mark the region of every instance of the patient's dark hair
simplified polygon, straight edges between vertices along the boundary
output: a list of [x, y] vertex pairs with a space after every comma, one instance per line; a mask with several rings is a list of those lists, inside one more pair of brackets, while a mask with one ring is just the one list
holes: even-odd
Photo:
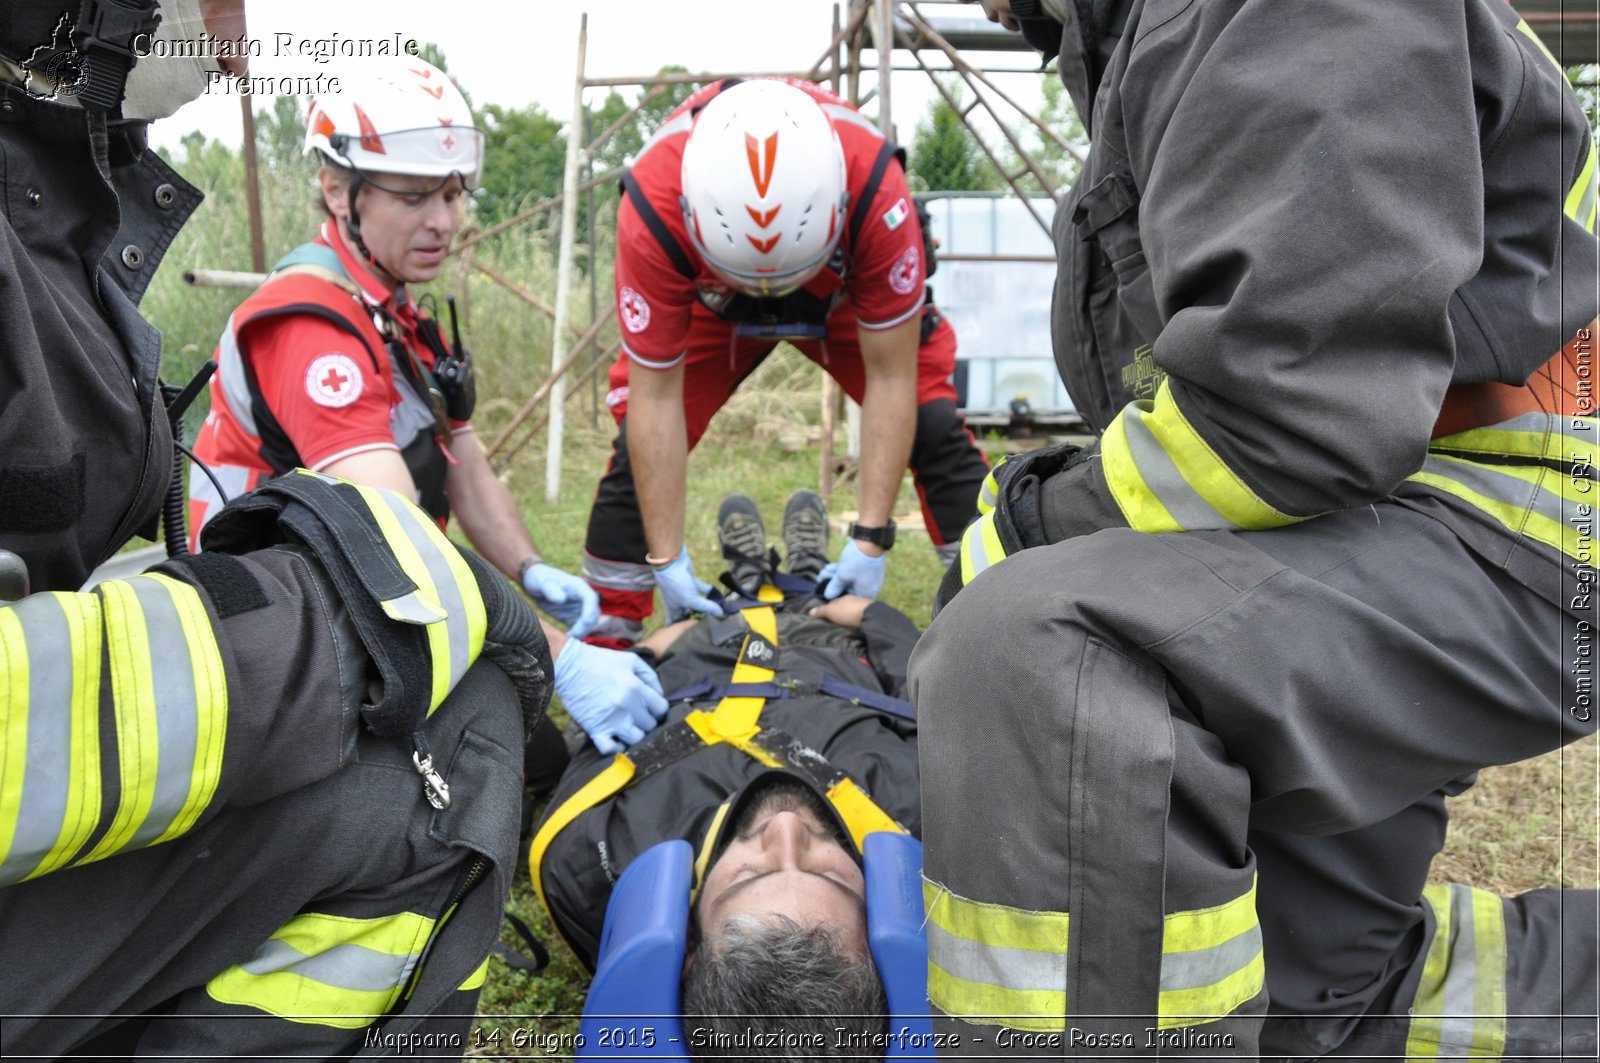
[[[684, 1029], [694, 1059], [762, 1059], [834, 1056], [859, 1058], [881, 1056], [888, 1028], [886, 995], [869, 951], [850, 949], [827, 926], [803, 926], [784, 915], [736, 916], [725, 921], [715, 936], [691, 943], [694, 956], [681, 986]], [[768, 1034], [778, 1034], [776, 1045], [768, 1045]]]

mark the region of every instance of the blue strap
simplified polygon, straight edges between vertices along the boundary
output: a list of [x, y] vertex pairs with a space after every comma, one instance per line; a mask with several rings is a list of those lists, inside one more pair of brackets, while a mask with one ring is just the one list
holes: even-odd
[[791, 697], [794, 692], [792, 688], [775, 682], [753, 683], [729, 683], [715, 684], [708, 677], [667, 696], [667, 702], [674, 703], [685, 700], [719, 700], [725, 697], [759, 697], [769, 699], [781, 699]]
[[857, 704], [911, 720], [916, 719], [912, 706], [908, 702], [883, 693], [849, 683], [824, 673], [817, 687], [821, 693], [845, 699]]
[[290, 266], [301, 265], [312, 265], [327, 269], [342, 275], [348, 275], [338, 255], [332, 248], [319, 244], [308, 242], [291, 250], [274, 264], [270, 272], [275, 273]]

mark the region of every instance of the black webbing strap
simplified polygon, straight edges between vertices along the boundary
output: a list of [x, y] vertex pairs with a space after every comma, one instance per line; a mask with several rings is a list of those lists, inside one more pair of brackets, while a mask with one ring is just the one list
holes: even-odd
[[676, 271], [691, 281], [696, 278], [697, 272], [680, 243], [667, 227], [664, 221], [651, 204], [630, 170], [624, 173], [620, 181], [621, 188], [672, 263]]
[[848, 224], [847, 233], [852, 251], [856, 247], [861, 229], [867, 219], [868, 212], [879, 188], [890, 161], [899, 157], [904, 165], [904, 152], [890, 141], [885, 140], [879, 151], [862, 192], [855, 205]]

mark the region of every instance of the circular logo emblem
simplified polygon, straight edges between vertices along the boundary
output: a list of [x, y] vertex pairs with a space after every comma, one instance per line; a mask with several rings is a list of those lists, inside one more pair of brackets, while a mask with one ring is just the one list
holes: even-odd
[[630, 287], [624, 286], [619, 295], [618, 306], [620, 316], [625, 327], [631, 332], [636, 334], [642, 332], [649, 326], [651, 318], [651, 309], [645, 298]]
[[914, 245], [907, 249], [890, 268], [888, 278], [891, 288], [899, 294], [909, 294], [915, 289], [920, 277], [920, 260], [919, 249]]
[[335, 408], [347, 406], [359, 397], [363, 388], [363, 377], [356, 362], [345, 354], [336, 352], [321, 355], [312, 361], [306, 372], [306, 389], [310, 398], [319, 405]]

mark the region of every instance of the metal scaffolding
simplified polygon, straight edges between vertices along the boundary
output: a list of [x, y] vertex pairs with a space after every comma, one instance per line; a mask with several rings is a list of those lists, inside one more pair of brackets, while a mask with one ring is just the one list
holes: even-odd
[[[708, 84], [728, 77], [795, 76], [823, 83], [860, 108], [876, 101], [878, 125], [890, 139], [896, 139], [890, 104], [895, 72], [910, 72], [928, 77], [1011, 189], [1028, 202], [1040, 191], [1053, 197], [1059, 192], [1050, 174], [1015, 132], [1024, 122], [1081, 163], [1081, 153], [996, 84], [993, 73], [1025, 71], [984, 69], [963, 58], [962, 50], [1016, 52], [1029, 50], [1019, 35], [971, 18], [939, 18], [931, 9], [953, 6], [957, 0], [853, 0], [833, 6], [831, 39], [811, 67], [802, 71], [729, 71], [588, 78], [584, 69], [589, 40], [586, 15], [580, 23], [563, 193], [463, 241], [455, 251], [463, 256], [462, 278], [475, 271], [551, 318], [554, 324], [550, 374], [491, 445], [489, 453], [503, 465], [543, 426], [547, 428], [546, 499], [553, 504], [559, 496], [564, 430], [565, 377], [586, 347], [599, 351], [602, 331], [615, 320], [614, 306], [595, 314], [587, 331], [573, 340], [571, 284], [575, 273], [577, 198], [585, 191], [618, 176], [615, 172], [583, 177], [599, 150], [672, 84]], [[478, 243], [559, 207], [562, 211], [554, 307], [477, 260], [472, 253]], [[584, 93], [589, 88], [637, 87], [644, 90], [637, 104], [586, 143]], [[842, 398], [831, 378], [823, 374], [820, 490], [830, 496], [837, 467], [832, 441]], [[963, 106], [941, 78], [964, 82], [972, 101]], [[620, 338], [584, 372], [590, 377], [620, 349]], [[549, 413], [529, 431], [522, 430], [540, 404], [549, 401]], [[1030, 204], [1034, 218], [1048, 231], [1048, 221]], [[872, 66], [863, 61], [866, 52], [874, 53]], [[987, 123], [974, 122], [974, 114], [985, 116]]]

